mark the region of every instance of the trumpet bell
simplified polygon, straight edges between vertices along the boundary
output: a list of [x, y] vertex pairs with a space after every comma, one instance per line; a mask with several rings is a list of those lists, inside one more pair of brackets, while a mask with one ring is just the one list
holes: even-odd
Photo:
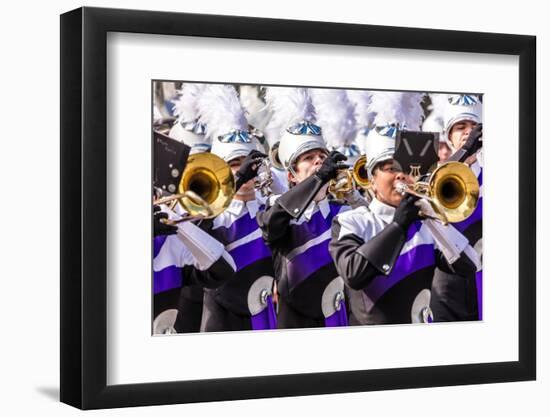
[[285, 169], [283, 164], [282, 163], [279, 158], [278, 151], [278, 147], [279, 149], [280, 142], [276, 142], [271, 148], [270, 152], [269, 153], [269, 158], [272, 166], [276, 168], [276, 169], [283, 170]]
[[200, 216], [206, 218], [215, 217], [224, 211], [230, 203], [235, 193], [235, 181], [231, 170], [228, 164], [222, 158], [210, 153], [199, 153], [190, 156], [188, 160], [187, 165], [178, 187], [178, 193], [185, 195], [177, 200], [191, 216]]
[[445, 215], [450, 223], [460, 222], [468, 218], [476, 208], [479, 197], [479, 184], [475, 175], [472, 171], [466, 164], [459, 162], [448, 162], [437, 168], [430, 177], [429, 187], [431, 191], [432, 198], [436, 204], [443, 208]]
[[365, 155], [362, 155], [355, 163], [353, 167], [353, 176], [355, 183], [359, 186], [363, 188], [369, 188], [370, 184], [366, 167], [367, 160]]
[[346, 168], [339, 171], [337, 177], [329, 182], [329, 187], [328, 191], [337, 199], [345, 199], [346, 195], [354, 190], [356, 185], [362, 188], [366, 189], [370, 187], [370, 183], [366, 169], [366, 156], [362, 155], [354, 164], [352, 168]]

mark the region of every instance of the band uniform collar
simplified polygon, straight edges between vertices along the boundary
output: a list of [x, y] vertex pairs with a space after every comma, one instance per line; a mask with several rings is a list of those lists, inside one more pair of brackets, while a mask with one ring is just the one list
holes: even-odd
[[376, 198], [373, 199], [369, 206], [370, 211], [372, 212], [382, 219], [386, 223], [391, 223], [393, 219], [394, 215], [396, 209], [394, 207], [387, 204], [383, 203]]
[[246, 202], [238, 200], [233, 199], [230, 204], [226, 210], [227, 212], [232, 214], [236, 216], [240, 216], [245, 208], [245, 206], [251, 218], [255, 218], [256, 214], [259, 210], [259, 202], [255, 199]]
[[328, 218], [327, 217], [330, 213], [330, 208], [329, 203], [327, 198], [324, 198], [324, 199], [318, 202], [312, 201], [306, 210], [305, 210], [303, 215], [308, 222], [316, 211], [316, 207], [318, 207], [323, 217], [324, 218]]

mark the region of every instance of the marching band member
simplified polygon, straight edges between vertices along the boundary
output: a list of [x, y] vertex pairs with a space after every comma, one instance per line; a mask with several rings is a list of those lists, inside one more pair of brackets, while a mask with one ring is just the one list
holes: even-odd
[[431, 322], [433, 318], [429, 307], [431, 283], [435, 266], [447, 271], [463, 276], [476, 270], [478, 258], [464, 237], [451, 226], [440, 227], [447, 241], [451, 241], [461, 255], [456, 259], [448, 260], [440, 253], [441, 245], [422, 221], [415, 197], [402, 195], [396, 188], [399, 182], [412, 183], [412, 178], [399, 170], [394, 161], [396, 125], [419, 128], [422, 114], [420, 106], [421, 95], [410, 93], [374, 93], [371, 106], [376, 109], [375, 128], [369, 132], [366, 145], [368, 163], [367, 168], [375, 197], [368, 208], [360, 207], [338, 215], [334, 221], [329, 249], [338, 271], [352, 290], [350, 302], [351, 313], [350, 324], [389, 324], [419, 322]]
[[[360, 155], [359, 149], [355, 142], [357, 129], [355, 115], [355, 106], [350, 100], [345, 90], [335, 89], [326, 89], [317, 88], [313, 89], [309, 89], [315, 111], [317, 123], [321, 127], [323, 138], [329, 151], [336, 150], [345, 156], [347, 164], [352, 165], [356, 162]], [[351, 191], [334, 198], [342, 198], [344, 202], [352, 207], [363, 205], [367, 205], [367, 202], [355, 187]]]
[[[206, 84], [196, 83], [183, 83], [181, 89], [176, 91], [177, 95], [173, 102], [173, 114], [176, 120], [168, 135], [172, 138], [184, 143], [191, 147], [190, 154], [209, 152], [211, 147], [211, 140], [205, 136], [206, 126], [198, 121], [200, 116], [197, 102]], [[178, 305], [178, 314], [174, 328], [180, 333], [199, 332], [203, 306], [203, 286], [201, 282], [194, 278], [193, 267], [189, 265], [183, 269], [183, 273], [186, 277], [180, 291]], [[175, 209], [183, 216], [181, 208], [178, 204]]]
[[263, 207], [263, 203], [256, 198], [254, 183], [260, 160], [267, 156], [258, 150], [259, 144], [253, 135], [247, 130], [248, 124], [234, 87], [227, 85], [209, 85], [203, 90], [199, 103], [201, 116], [200, 121], [207, 125], [207, 134], [212, 140], [212, 152], [226, 161], [235, 175], [237, 191], [228, 208], [216, 218], [202, 222], [201, 227], [222, 244], [235, 261], [236, 273], [221, 286], [213, 290], [205, 290], [201, 331], [256, 330], [276, 328], [276, 319], [272, 296], [275, 275], [271, 258], [271, 253], [262, 238], [255, 216]]
[[[450, 147], [453, 153], [448, 160], [459, 160], [468, 164], [477, 177], [480, 187], [480, 198], [474, 212], [465, 220], [454, 225], [469, 241], [476, 250], [480, 258], [482, 257], [482, 160], [481, 156], [482, 116], [482, 106], [478, 97], [470, 95], [440, 95], [445, 98], [441, 107], [444, 119], [444, 128], [443, 137]], [[432, 287], [432, 299], [431, 306], [437, 321], [482, 320], [482, 271], [480, 270], [466, 278], [439, 271], [435, 275]]]
[[267, 89], [266, 99], [273, 111], [272, 123], [284, 128], [279, 147], [279, 158], [287, 171], [290, 190], [279, 196], [270, 197], [267, 209], [258, 213], [257, 219], [262, 231], [263, 237], [271, 249], [277, 273], [277, 286], [279, 293], [278, 328], [292, 328], [341, 326], [347, 324], [343, 281], [338, 275], [328, 252], [331, 220], [337, 214], [348, 207], [329, 201], [326, 196], [327, 183], [337, 175], [345, 156], [336, 151], [329, 153], [321, 133], [321, 128], [315, 124], [312, 104], [307, 89], [271, 87]]
[[[157, 295], [184, 286], [186, 280], [193, 279], [183, 270], [189, 267], [201, 271], [195, 284], [210, 288], [214, 288], [220, 285], [234, 274], [236, 267], [232, 258], [226, 251], [223, 245], [191, 222], [183, 222], [175, 226], [166, 225], [160, 220], [173, 217], [156, 205], [154, 216], [154, 245], [153, 260], [154, 282], [154, 294]], [[163, 329], [162, 331], [174, 332], [197, 331], [196, 327], [185, 328], [185, 324], [193, 323], [188, 320], [178, 325], [175, 317], [174, 329]], [[188, 313], [193, 313], [191, 307], [186, 303]]]

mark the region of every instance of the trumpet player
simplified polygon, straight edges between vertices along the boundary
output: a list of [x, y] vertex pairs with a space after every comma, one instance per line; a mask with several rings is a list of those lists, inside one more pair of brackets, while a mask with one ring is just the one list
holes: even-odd
[[286, 170], [290, 188], [286, 193], [270, 197], [265, 211], [260, 211], [257, 216], [263, 237], [272, 252], [277, 278], [277, 285], [279, 293], [278, 314], [278, 328], [298, 328], [341, 326], [348, 325], [343, 281], [338, 275], [328, 252], [331, 222], [335, 215], [349, 208], [338, 202], [329, 201], [327, 197], [328, 182], [336, 176], [342, 167], [341, 162], [347, 158], [339, 152], [328, 152], [320, 127], [314, 123], [314, 116], [308, 90], [300, 88], [267, 88], [266, 99], [274, 112], [273, 121], [284, 120], [278, 152], [279, 158]]
[[259, 227], [256, 221], [256, 214], [263, 209], [263, 202], [258, 198], [254, 185], [260, 162], [267, 156], [259, 151], [259, 143], [250, 131], [234, 87], [227, 85], [207, 85], [203, 91], [198, 103], [202, 121], [206, 126], [206, 135], [212, 139], [212, 153], [223, 159], [230, 167], [236, 179], [236, 193], [226, 210], [215, 218], [203, 221], [200, 227], [221, 243], [236, 262], [236, 273], [216, 289], [205, 290], [201, 331], [210, 332], [240, 330], [263, 330], [276, 328], [276, 316], [273, 301], [274, 270], [270, 251], [263, 241]]
[[451, 226], [441, 227], [446, 242], [452, 242], [460, 255], [455, 259], [449, 260], [442, 254], [442, 243], [430, 232], [419, 212], [417, 197], [401, 194], [400, 183], [411, 184], [413, 179], [401, 171], [400, 165], [394, 163], [396, 125], [419, 126], [422, 117], [415, 117], [411, 109], [419, 106], [420, 98], [411, 93], [375, 93], [372, 99], [373, 106], [379, 105], [375, 123], [376, 127], [369, 132], [366, 143], [367, 157], [367, 169], [374, 197], [368, 208], [360, 207], [338, 215], [333, 222], [332, 235], [329, 249], [339, 274], [350, 288], [350, 324], [389, 324], [434, 321], [430, 306], [430, 292], [435, 266], [463, 277], [475, 272], [479, 264], [476, 253], [469, 245], [467, 239]]
[[[444, 124], [442, 133], [444, 140], [452, 150], [452, 154], [449, 159], [463, 162], [470, 166], [477, 178], [479, 185], [482, 186], [482, 159], [481, 155], [482, 145], [482, 106], [478, 97], [470, 95], [443, 95], [442, 109]], [[437, 270], [433, 280], [431, 307], [434, 312], [437, 321], [482, 320], [482, 271], [480, 270], [465, 278]], [[471, 246], [475, 248], [480, 258], [482, 257], [482, 198], [480, 198], [474, 212], [465, 220], [454, 225], [469, 241]]]

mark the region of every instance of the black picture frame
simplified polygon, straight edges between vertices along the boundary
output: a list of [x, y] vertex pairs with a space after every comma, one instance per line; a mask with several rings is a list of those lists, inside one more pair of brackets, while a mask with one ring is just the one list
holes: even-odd
[[[536, 119], [536, 37], [530, 36], [379, 26], [160, 12], [94, 8], [81, 8], [61, 15], [61, 334], [61, 401], [82, 409], [89, 409], [336, 393], [534, 380], [536, 376]], [[519, 57], [519, 201], [519, 361], [507, 362], [267, 376], [107, 386], [106, 382], [107, 342], [106, 283], [107, 191], [106, 37], [108, 32], [121, 32], [294, 42], [514, 55]]]

